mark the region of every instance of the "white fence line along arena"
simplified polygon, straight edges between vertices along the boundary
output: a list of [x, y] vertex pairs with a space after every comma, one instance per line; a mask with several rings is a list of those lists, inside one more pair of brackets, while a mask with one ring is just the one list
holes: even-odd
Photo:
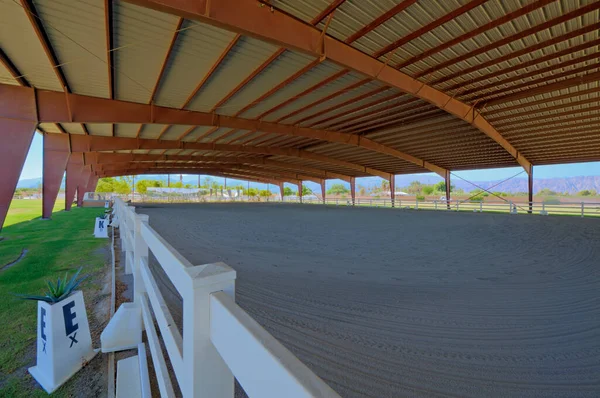
[[[121, 198], [114, 197], [114, 216], [120, 229], [122, 248], [126, 256], [126, 272], [134, 275], [134, 303], [122, 306], [129, 313], [134, 309], [142, 320], [141, 325], [146, 331], [147, 341], [161, 396], [175, 397], [175, 389], [169, 377], [168, 361], [175, 375], [176, 381], [184, 397], [234, 398], [234, 376], [249, 397], [340, 397], [333, 390], [263, 328], [235, 302], [235, 270], [223, 263], [206, 264], [194, 266], [148, 225], [148, 215], [136, 214], [135, 207], [127, 205]], [[152, 253], [183, 299], [183, 334], [177, 327], [148, 265], [148, 252]], [[134, 346], [134, 341], [123, 343], [123, 332], [132, 326], [127, 324], [131, 316], [118, 316], [118, 310], [103, 333], [102, 348], [105, 352], [115, 351], [113, 346]], [[164, 357], [155, 322], [158, 326], [169, 361]], [[140, 380], [142, 396], [149, 396], [144, 381]]]
[[[394, 207], [400, 209], [481, 212], [490, 212], [516, 214], [528, 214], [531, 209], [531, 214], [544, 215], [567, 215], [585, 217], [600, 217], [600, 202], [573, 202], [541, 201], [535, 202], [492, 201], [430, 200], [419, 200], [412, 198], [400, 198], [396, 197], [393, 206], [391, 199], [374, 198], [370, 199], [358, 198], [354, 200], [354, 206], [384, 207]], [[214, 195], [182, 194], [171, 193], [166, 195], [123, 195], [86, 193], [86, 197], [94, 197], [98, 200], [117, 196], [125, 200], [133, 200], [134, 202], [161, 203], [242, 202], [251, 202], [321, 204], [329, 205], [348, 206], [353, 205], [352, 199], [346, 198], [326, 198], [325, 201], [313, 195], [302, 198], [295, 196], [285, 196], [282, 201], [280, 196], [274, 196], [267, 198], [242, 196], [230, 197]]]

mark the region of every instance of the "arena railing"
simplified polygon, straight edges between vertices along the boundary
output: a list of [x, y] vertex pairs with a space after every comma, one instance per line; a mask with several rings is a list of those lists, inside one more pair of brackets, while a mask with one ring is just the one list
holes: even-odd
[[[457, 211], [464, 212], [490, 212], [519, 214], [558, 215], [565, 215], [587, 217], [600, 217], [600, 202], [562, 202], [555, 200], [526, 202], [508, 200], [504, 201], [498, 201], [451, 200], [447, 202], [443, 200], [419, 200], [413, 197], [396, 197], [393, 206], [390, 198], [355, 198], [354, 206], [383, 207], [394, 207], [400, 209]], [[137, 202], [162, 203], [166, 202], [177, 203], [221, 202], [284, 203], [321, 204], [343, 206], [353, 206], [352, 198], [326, 198], [323, 202], [322, 198], [300, 198], [296, 196], [285, 196], [283, 202], [279, 196], [270, 198], [241, 196], [231, 197], [224, 197], [217, 195], [206, 195], [202, 196], [191, 194], [179, 195], [172, 194], [168, 195], [138, 195], [133, 198]], [[126, 200], [130, 200], [132, 195], [119, 195]]]
[[[234, 377], [250, 397], [338, 397], [340, 396], [272, 336], [235, 302], [235, 270], [223, 263], [193, 265], [151, 227], [147, 215], [137, 214], [134, 206], [130, 206], [118, 197], [114, 197], [114, 224], [119, 226], [122, 249], [126, 254], [126, 272], [134, 274], [134, 303], [141, 307], [142, 319], [161, 397], [176, 397], [174, 387], [169, 376], [169, 363], [174, 373], [175, 378], [183, 397], [234, 398]], [[183, 302], [182, 334], [176, 324], [149, 265], [150, 251], [181, 297]], [[163, 355], [162, 344], [167, 354], [167, 359]], [[157, 323], [160, 334], [156, 330]]]

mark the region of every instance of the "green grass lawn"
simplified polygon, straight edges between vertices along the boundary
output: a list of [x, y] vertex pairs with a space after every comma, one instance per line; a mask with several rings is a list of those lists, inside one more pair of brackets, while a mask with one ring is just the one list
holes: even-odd
[[[97, 239], [93, 237], [94, 218], [104, 209], [92, 208], [74, 208], [69, 212], [64, 212], [64, 202], [56, 204], [51, 220], [41, 220], [41, 200], [13, 200], [8, 214], [6, 223], [0, 234], [4, 238], [0, 243], [0, 267], [17, 258], [24, 247], [28, 252], [20, 262], [11, 267], [0, 272], [0, 326], [0, 396], [20, 397], [47, 396], [44, 391], [33, 385], [31, 376], [23, 373], [23, 367], [32, 365], [32, 352], [35, 359], [37, 302], [18, 300], [10, 293], [27, 293], [38, 294], [43, 293], [46, 280], [63, 276], [67, 271], [71, 274], [81, 266], [85, 267], [81, 274], [101, 271], [105, 262], [104, 254], [97, 249], [109, 243], [106, 239]], [[70, 396], [68, 383], [63, 387], [52, 396]], [[89, 282], [83, 287], [84, 292], [102, 288], [97, 283]]]

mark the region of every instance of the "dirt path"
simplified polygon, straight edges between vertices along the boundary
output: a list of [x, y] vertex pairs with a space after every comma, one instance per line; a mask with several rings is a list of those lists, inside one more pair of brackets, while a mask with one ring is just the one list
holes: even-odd
[[[444, 396], [599, 397], [600, 389], [600, 222], [591, 219], [409, 211], [380, 209], [355, 209], [317, 206], [238, 204], [144, 206], [137, 211], [150, 215], [150, 224], [195, 265], [222, 260], [238, 271], [236, 300], [242, 307], [344, 397]], [[175, 313], [180, 313], [180, 300], [175, 293], [167, 297]], [[165, 282], [163, 291], [167, 293], [170, 287]]]

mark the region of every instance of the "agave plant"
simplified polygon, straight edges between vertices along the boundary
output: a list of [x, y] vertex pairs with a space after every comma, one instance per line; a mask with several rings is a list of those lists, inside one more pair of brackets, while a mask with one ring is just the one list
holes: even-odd
[[66, 273], [64, 279], [58, 278], [56, 284], [50, 281], [46, 281], [48, 289], [46, 292], [45, 296], [31, 295], [21, 294], [17, 295], [19, 298], [27, 300], [43, 301], [51, 304], [59, 302], [71, 295], [89, 275], [79, 277], [82, 268], [79, 268], [75, 274], [69, 279]]
[[96, 217], [102, 219], [106, 219], [108, 216], [109, 215], [105, 212], [100, 214]]

